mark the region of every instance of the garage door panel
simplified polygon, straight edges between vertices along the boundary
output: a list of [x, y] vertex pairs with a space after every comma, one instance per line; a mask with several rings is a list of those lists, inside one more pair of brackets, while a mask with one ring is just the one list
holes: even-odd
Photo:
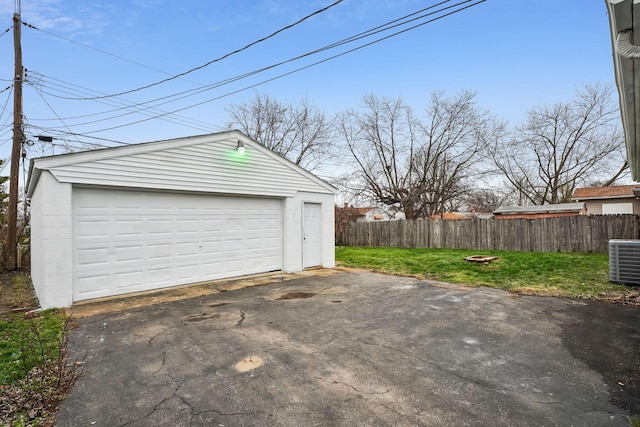
[[189, 241], [182, 241], [177, 243], [176, 246], [177, 249], [176, 254], [178, 257], [191, 256], [195, 256], [195, 257], [199, 256], [200, 250], [200, 242], [197, 240], [193, 240]]
[[132, 270], [130, 271], [126, 271], [118, 272], [114, 273], [117, 279], [116, 282], [116, 287], [119, 289], [128, 289], [136, 287], [141, 287], [144, 282], [144, 275], [141, 271], [137, 270]]
[[78, 264], [90, 268], [95, 268], [95, 266], [105, 265], [109, 265], [109, 253], [108, 249], [104, 248], [88, 248], [78, 255]]
[[75, 287], [74, 292], [74, 300], [77, 295], [80, 299], [97, 298], [95, 297], [105, 296], [104, 292], [104, 288], [108, 286], [110, 282], [110, 278], [109, 274], [104, 274], [100, 275], [91, 275], [87, 277], [80, 275], [76, 280], [74, 284]]
[[109, 223], [109, 221], [105, 220], [88, 220], [84, 219], [80, 221], [76, 221], [74, 225], [77, 229], [79, 238], [82, 239], [100, 237], [98, 236], [109, 237], [106, 231]]
[[78, 300], [158, 288], [240, 275], [279, 270], [282, 265], [282, 234], [281, 201], [276, 199], [225, 197], [194, 195], [74, 188], [74, 300]]
[[113, 256], [114, 260], [118, 263], [127, 262], [139, 262], [142, 260], [143, 246], [141, 245], [137, 245], [135, 246], [124, 246], [116, 247]]

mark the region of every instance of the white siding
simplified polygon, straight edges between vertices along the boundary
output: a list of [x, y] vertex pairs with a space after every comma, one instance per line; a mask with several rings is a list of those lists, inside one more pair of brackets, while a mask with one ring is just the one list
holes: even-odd
[[[231, 194], [241, 194], [261, 196], [292, 197], [296, 191], [319, 192], [332, 192], [329, 186], [301, 169], [288, 162], [256, 143], [245, 142], [246, 150], [243, 156], [237, 155], [235, 140], [209, 140], [201, 137], [194, 145], [184, 144], [174, 147], [171, 141], [149, 144], [142, 147], [124, 147], [131, 150], [120, 150], [105, 158], [96, 158], [100, 151], [86, 161], [52, 165], [49, 169], [58, 181], [67, 183], [122, 187], [134, 186], [140, 188]], [[147, 148], [147, 152], [129, 153], [129, 151], [139, 151], [143, 148]], [[48, 159], [44, 158], [42, 163], [45, 167]], [[38, 159], [35, 167], [39, 166]]]

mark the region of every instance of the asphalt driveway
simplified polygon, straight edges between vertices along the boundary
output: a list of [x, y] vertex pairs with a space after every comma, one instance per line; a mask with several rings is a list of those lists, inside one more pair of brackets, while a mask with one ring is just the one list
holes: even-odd
[[460, 287], [407, 278], [360, 272], [338, 272], [328, 275], [311, 276], [108, 313], [77, 319], [78, 327], [69, 341], [73, 358], [84, 357], [84, 372], [61, 407], [56, 426], [543, 426], [629, 426], [628, 416], [640, 413], [640, 309], [558, 298], [516, 297], [500, 290]]

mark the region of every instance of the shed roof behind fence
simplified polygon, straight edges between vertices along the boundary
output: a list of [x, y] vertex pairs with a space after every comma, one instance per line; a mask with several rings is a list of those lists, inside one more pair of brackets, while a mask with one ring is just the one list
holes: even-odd
[[549, 213], [572, 212], [581, 212], [584, 207], [584, 203], [565, 203], [561, 204], [538, 205], [530, 206], [501, 206], [494, 211], [494, 214], [538, 214]]

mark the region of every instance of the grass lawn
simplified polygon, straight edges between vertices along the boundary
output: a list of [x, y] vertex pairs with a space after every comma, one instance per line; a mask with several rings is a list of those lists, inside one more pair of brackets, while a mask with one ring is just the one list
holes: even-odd
[[76, 363], [69, 364], [66, 355], [66, 335], [67, 317], [62, 310], [49, 310], [41, 312], [29, 312], [38, 306], [28, 276], [20, 273], [0, 276], [0, 426], [52, 426], [58, 406], [78, 374]]
[[[412, 248], [349, 247], [337, 247], [335, 252], [338, 265], [345, 267], [360, 268], [392, 274], [406, 275], [452, 283], [474, 286], [486, 286], [523, 294], [546, 295], [599, 299], [612, 293], [633, 291], [629, 287], [611, 283], [608, 278], [608, 255], [595, 254], [519, 252]], [[488, 264], [467, 263], [464, 258], [472, 255], [492, 255], [500, 258]]]

